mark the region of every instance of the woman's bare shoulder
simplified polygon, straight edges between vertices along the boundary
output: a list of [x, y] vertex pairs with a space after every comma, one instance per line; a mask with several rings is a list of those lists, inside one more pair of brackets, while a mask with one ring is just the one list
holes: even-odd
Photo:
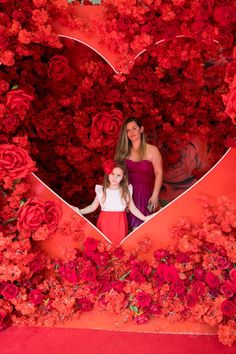
[[158, 148], [154, 145], [150, 144], [146, 144], [146, 150], [148, 155], [151, 154], [151, 155], [155, 154], [159, 154], [160, 153]]

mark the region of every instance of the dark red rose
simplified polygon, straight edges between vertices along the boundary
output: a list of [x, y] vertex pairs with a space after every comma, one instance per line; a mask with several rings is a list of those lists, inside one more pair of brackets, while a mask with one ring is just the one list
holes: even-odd
[[114, 256], [119, 259], [123, 258], [125, 253], [123, 248], [119, 247], [118, 247], [116, 248], [115, 248], [114, 252]]
[[216, 22], [220, 23], [220, 25], [224, 26], [228, 26], [235, 22], [236, 20], [236, 15], [235, 8], [231, 6], [218, 6], [214, 9], [213, 16]]
[[134, 320], [136, 323], [137, 324], [144, 324], [148, 322], [149, 320], [149, 319], [148, 315], [144, 314], [140, 314], [142, 315], [139, 315], [134, 318]]
[[11, 283], [9, 284], [7, 283], [1, 291], [1, 295], [3, 295], [5, 299], [10, 300], [14, 298], [18, 295], [19, 291], [19, 289], [15, 284]]
[[234, 295], [236, 289], [234, 289], [234, 286], [232, 282], [228, 280], [227, 280], [221, 285], [220, 289], [221, 293], [225, 295], [228, 298]]
[[141, 291], [136, 295], [136, 299], [138, 303], [138, 306], [143, 308], [149, 306], [151, 303], [152, 299], [150, 295], [142, 291]]
[[71, 283], [75, 283], [78, 282], [78, 276], [76, 270], [76, 268], [74, 262], [68, 262], [67, 264], [60, 266], [59, 271], [59, 273], [62, 279], [64, 279]]
[[7, 110], [9, 113], [19, 115], [22, 119], [25, 115], [25, 114], [29, 107], [31, 102], [34, 98], [35, 97], [31, 95], [26, 93], [22, 90], [20, 89], [16, 89], [18, 90], [12, 90], [7, 93], [7, 99], [6, 104]]
[[102, 164], [102, 168], [103, 166], [104, 173], [108, 175], [112, 173], [112, 172], [115, 167], [115, 161], [111, 159], [107, 159], [109, 160], [105, 160]]
[[39, 289], [33, 289], [35, 290], [31, 290], [31, 292], [30, 292], [28, 297], [29, 301], [35, 305], [38, 305], [42, 303], [44, 296], [42, 293], [43, 292]]
[[234, 315], [236, 312], [236, 307], [235, 303], [229, 300], [226, 300], [222, 302], [221, 307], [223, 315], [230, 317], [234, 316]]
[[94, 261], [97, 265], [98, 266], [104, 266], [104, 267], [108, 265], [109, 257], [109, 256], [108, 252], [99, 252], [97, 253], [96, 253], [93, 259], [94, 259]]
[[206, 290], [206, 286], [204, 282], [199, 280], [192, 282], [192, 291], [193, 293], [196, 297], [204, 295]]
[[199, 280], [200, 280], [204, 279], [205, 275], [205, 271], [202, 266], [196, 266], [194, 269], [193, 273], [195, 278]]
[[186, 302], [188, 307], [194, 307], [197, 301], [197, 296], [195, 294], [191, 293], [190, 292], [187, 296]]
[[216, 258], [216, 260], [218, 264], [218, 268], [224, 270], [224, 269], [228, 269], [230, 267], [231, 263], [228, 258], [220, 256]]
[[174, 293], [179, 295], [184, 293], [185, 292], [185, 288], [184, 281], [180, 279], [177, 279], [177, 281], [173, 282], [171, 286], [171, 290], [175, 292]]
[[236, 268], [232, 268], [229, 273], [229, 275], [233, 283], [236, 284]]
[[88, 237], [87, 237], [84, 243], [84, 249], [87, 251], [96, 251], [97, 249], [97, 247], [99, 243], [96, 239]]
[[5, 105], [1, 103], [0, 104], [0, 119], [1, 119], [5, 117], [6, 109]]
[[157, 261], [159, 261], [166, 258], [168, 255], [168, 254], [167, 250], [163, 249], [158, 249], [158, 250], [154, 252], [154, 256]]
[[82, 270], [81, 274], [81, 278], [85, 281], [92, 282], [96, 280], [96, 278], [97, 272], [95, 267], [91, 266], [90, 267], [86, 267]]
[[44, 267], [44, 265], [41, 260], [37, 259], [35, 259], [35, 260], [29, 263], [28, 266], [30, 270], [34, 273], [39, 273]]
[[95, 147], [103, 146], [107, 146], [111, 147], [115, 145], [117, 141], [119, 133], [123, 120], [123, 116], [121, 111], [117, 110], [112, 110], [109, 112], [104, 112], [98, 113], [93, 117], [92, 121], [90, 141], [92, 146], [97, 146]]
[[35, 198], [30, 198], [21, 208], [19, 214], [17, 226], [18, 230], [35, 231], [40, 227], [45, 220], [45, 204], [41, 201]]
[[0, 331], [6, 328], [7, 327], [6, 318], [6, 313], [2, 312], [0, 312]]
[[127, 16], [119, 16], [118, 20], [117, 21], [117, 26], [119, 30], [119, 31], [124, 32], [128, 31], [129, 30], [132, 23], [131, 19]]
[[112, 281], [112, 284], [111, 282], [112, 287], [116, 292], [120, 293], [122, 292], [125, 285], [123, 281], [118, 280], [116, 281]]
[[161, 313], [161, 308], [160, 304], [154, 303], [150, 305], [147, 310], [148, 312], [148, 313], [152, 314], [156, 314], [157, 315]]
[[20, 120], [19, 117], [12, 115], [8, 115], [4, 118], [6, 119], [3, 119], [2, 124], [3, 125], [2, 130], [3, 131], [8, 134], [9, 133], [13, 134], [14, 132], [15, 134], [16, 130], [20, 124]]
[[136, 270], [132, 270], [129, 275], [129, 278], [134, 281], [138, 283], [146, 282], [145, 281], [146, 279], [140, 271]]
[[62, 215], [61, 209], [60, 206], [53, 201], [47, 201], [45, 204], [45, 215], [44, 224], [45, 222], [47, 226], [50, 233], [54, 233], [56, 230], [58, 226], [59, 221]]
[[25, 177], [35, 169], [35, 164], [30, 157], [27, 151], [21, 148], [14, 145], [2, 144], [0, 147], [0, 178], [3, 178], [7, 176], [14, 180]]
[[77, 305], [79, 310], [82, 312], [86, 312], [91, 311], [93, 307], [93, 303], [88, 299], [85, 297], [84, 297], [77, 299], [76, 302]]
[[206, 275], [205, 280], [209, 287], [212, 288], [218, 288], [220, 284], [220, 280], [216, 275], [211, 272], [208, 272]]
[[48, 77], [54, 80], [55, 81], [59, 81], [66, 76], [69, 72], [70, 71], [68, 61], [66, 57], [60, 55], [56, 55], [50, 59], [48, 66]]
[[7, 81], [0, 79], [0, 95], [1, 95], [7, 91], [9, 90], [9, 83]]

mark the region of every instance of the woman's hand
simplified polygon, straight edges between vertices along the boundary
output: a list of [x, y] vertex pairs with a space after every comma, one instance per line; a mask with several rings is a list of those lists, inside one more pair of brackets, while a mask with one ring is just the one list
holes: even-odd
[[152, 195], [148, 202], [148, 206], [147, 207], [150, 212], [154, 212], [157, 208], [159, 205], [159, 200], [157, 196], [157, 198], [153, 196]]

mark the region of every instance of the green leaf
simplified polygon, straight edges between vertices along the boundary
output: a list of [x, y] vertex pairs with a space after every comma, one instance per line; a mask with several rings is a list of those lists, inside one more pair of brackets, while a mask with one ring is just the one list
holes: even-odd
[[18, 89], [19, 85], [15, 85], [11, 87], [11, 90], [15, 90]]
[[135, 312], [136, 313], [140, 312], [139, 311], [138, 307], [133, 305], [130, 305], [129, 307], [131, 311]]
[[7, 223], [9, 223], [16, 220], [18, 218], [15, 217], [13, 217], [9, 219], [4, 222], [3, 223], [4, 227]]
[[119, 280], [124, 281], [122, 280], [126, 280], [125, 279], [129, 274], [131, 271], [130, 269], [128, 272], [119, 278]]
[[26, 203], [27, 199], [26, 198], [22, 198], [20, 202], [20, 207], [24, 205]]

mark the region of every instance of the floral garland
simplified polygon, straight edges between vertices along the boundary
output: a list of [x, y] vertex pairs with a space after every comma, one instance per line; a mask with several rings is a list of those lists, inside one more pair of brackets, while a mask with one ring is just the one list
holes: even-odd
[[[73, 318], [78, 318], [85, 311], [108, 311], [114, 314], [122, 314], [122, 321], [133, 321], [140, 325], [146, 323], [155, 316], [173, 321], [199, 321], [218, 328], [219, 341], [230, 346], [236, 338], [236, 222], [236, 207], [224, 196], [215, 201], [202, 197], [201, 202], [204, 209], [201, 224], [193, 223], [189, 218], [181, 218], [171, 232], [173, 241], [169, 249], [159, 249], [154, 252], [153, 257], [149, 262], [142, 258], [150, 245], [150, 241], [146, 239], [139, 243], [136, 250], [127, 253], [120, 247], [115, 247], [84, 236], [82, 225], [77, 215], [70, 221], [58, 227], [58, 223], [61, 217], [60, 205], [50, 201], [44, 202], [34, 197], [26, 176], [35, 169], [33, 162], [25, 150], [17, 145], [0, 145], [0, 226], [0, 309], [0, 330], [12, 324], [45, 325], [57, 324]], [[71, 235], [76, 240], [81, 242], [81, 249], [64, 248], [64, 259], [50, 259], [37, 245], [38, 241], [48, 239], [56, 230], [59, 235]]]

